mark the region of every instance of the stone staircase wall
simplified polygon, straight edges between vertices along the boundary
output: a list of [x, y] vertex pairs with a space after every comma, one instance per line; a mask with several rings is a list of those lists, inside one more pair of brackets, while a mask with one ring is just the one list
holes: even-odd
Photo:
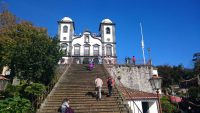
[[123, 65], [125, 66], [113, 66], [108, 68], [108, 70], [111, 76], [113, 76], [116, 80], [119, 75], [121, 78], [121, 80], [120, 80], [122, 84], [126, 87], [131, 89], [135, 89], [141, 91], [152, 93], [153, 91], [150, 83], [149, 80], [152, 74], [153, 68], [152, 66], [127, 66]]

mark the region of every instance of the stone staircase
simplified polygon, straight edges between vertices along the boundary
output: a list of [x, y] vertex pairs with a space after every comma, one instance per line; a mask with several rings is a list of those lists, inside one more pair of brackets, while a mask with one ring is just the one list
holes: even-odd
[[[87, 69], [87, 65], [79, 64], [72, 64], [67, 73], [67, 74], [63, 75], [61, 80], [59, 80], [59, 81], [47, 98], [44, 104], [43, 105], [37, 113], [55, 113], [59, 112], [57, 111], [59, 107], [62, 103], [63, 98], [69, 98], [70, 100], [70, 105], [72, 109], [73, 109], [75, 113], [128, 113], [128, 110], [125, 104], [124, 105], [120, 95], [116, 88], [114, 88], [113, 96], [109, 97], [107, 97], [108, 90], [107, 87], [106, 80], [108, 76], [108, 74], [103, 66], [104, 65], [95, 65], [95, 69], [92, 71], [88, 71]], [[103, 83], [102, 94], [102, 99], [99, 101], [97, 101], [94, 94], [95, 94], [95, 86], [94, 82], [97, 75], [101, 78], [103, 79], [104, 85]]]

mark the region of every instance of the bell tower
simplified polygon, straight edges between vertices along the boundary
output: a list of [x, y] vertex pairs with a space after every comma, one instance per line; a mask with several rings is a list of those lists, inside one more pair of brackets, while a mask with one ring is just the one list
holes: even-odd
[[72, 38], [74, 34], [74, 28], [75, 30], [74, 26], [74, 23], [71, 18], [67, 17], [64, 17], [62, 20], [58, 21], [58, 40], [59, 38], [61, 48], [64, 53], [64, 56], [68, 56], [71, 55], [72, 47], [71, 42], [72, 44]]
[[100, 24], [100, 29], [99, 29], [101, 34], [102, 46], [102, 56], [108, 56], [114, 58], [116, 58], [116, 39], [115, 28], [115, 24], [109, 19], [104, 19]]

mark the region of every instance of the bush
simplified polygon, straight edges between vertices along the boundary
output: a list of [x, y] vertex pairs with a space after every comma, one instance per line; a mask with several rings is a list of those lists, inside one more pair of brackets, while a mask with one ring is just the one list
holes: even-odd
[[189, 97], [194, 99], [199, 98], [200, 98], [200, 87], [191, 87], [190, 89], [189, 87], [188, 94], [189, 92]]
[[176, 113], [177, 111], [177, 109], [175, 105], [171, 104], [169, 98], [167, 96], [163, 96], [161, 99], [161, 104], [163, 113]]
[[4, 100], [0, 100], [0, 112], [3, 113], [30, 113], [31, 111], [31, 102], [27, 99], [18, 97], [14, 97], [12, 98], [8, 98]]

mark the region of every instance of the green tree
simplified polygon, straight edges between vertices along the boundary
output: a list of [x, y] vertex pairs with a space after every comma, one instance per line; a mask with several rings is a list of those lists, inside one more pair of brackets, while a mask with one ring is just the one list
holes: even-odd
[[191, 87], [190, 89], [189, 87], [188, 93], [190, 98], [195, 100], [196, 98], [197, 100], [200, 99], [200, 87]]
[[5, 4], [0, 4], [0, 5], [2, 9], [0, 11], [0, 67], [2, 67], [7, 64], [10, 64], [12, 55], [14, 50], [15, 50], [15, 46], [16, 44], [14, 40], [10, 37], [4, 34], [8, 32], [12, 29], [12, 27], [16, 25], [19, 21], [18, 21], [17, 17], [7, 10], [8, 9], [3, 7], [5, 7]]
[[194, 69], [195, 74], [200, 76], [200, 52], [198, 52], [193, 55]]
[[32, 83], [32, 84], [26, 87], [24, 91], [26, 92], [24, 93], [27, 93], [30, 100], [31, 100], [32, 104], [32, 106], [36, 106], [37, 102], [37, 97], [45, 93], [46, 91], [46, 89], [44, 85], [42, 84], [36, 83]]
[[163, 113], [176, 113], [177, 111], [177, 109], [175, 105], [171, 104], [169, 98], [167, 96], [163, 96], [161, 99], [161, 105]]
[[170, 85], [176, 85], [180, 83], [180, 81], [193, 77], [193, 75], [194, 75], [192, 71], [188, 69], [186, 69], [181, 65], [176, 66], [160, 65], [162, 66], [157, 66], [159, 75], [162, 77], [163, 77], [163, 84], [162, 84], [164, 88], [170, 87]]
[[0, 13], [0, 67], [4, 66], [4, 65], [8, 64], [11, 69], [11, 73], [12, 77], [17, 76], [22, 79], [29, 80], [27, 81], [39, 82], [37, 81], [47, 84], [50, 82], [53, 77], [55, 65], [56, 65], [61, 56], [61, 54], [59, 51], [58, 41], [57, 41], [56, 37], [52, 38], [48, 36], [47, 31], [45, 28], [37, 27], [33, 26], [31, 23], [18, 18], [6, 9], [3, 9]]
[[19, 92], [23, 91], [22, 85], [18, 85], [14, 86], [10, 84], [9, 83], [6, 89], [4, 93], [3, 91], [3, 95], [7, 97], [12, 97], [21, 96], [21, 93]]
[[[31, 102], [45, 91], [44, 85], [48, 85], [53, 81], [55, 73], [55, 69], [59, 60], [61, 56], [60, 47], [59, 48], [57, 37], [51, 37], [47, 34], [47, 30], [41, 27], [37, 27], [33, 25], [29, 22], [18, 19], [17, 17], [7, 10], [0, 11], [0, 68], [5, 65], [8, 65], [11, 70], [11, 76], [10, 74], [11, 79], [17, 76], [21, 81], [25, 81], [25, 83], [15, 86], [9, 85], [6, 91], [7, 92], [6, 97], [11, 97], [6, 101], [15, 101], [16, 96], [24, 97], [30, 99]], [[31, 99], [27, 97], [31, 95]]]
[[0, 100], [0, 112], [3, 113], [29, 113], [31, 110], [31, 104], [29, 100], [22, 98], [18, 97], [14, 97], [12, 98], [8, 98], [4, 100]]
[[9, 11], [7, 9], [5, 6], [5, 4], [0, 4], [1, 8], [2, 7], [4, 8], [0, 10], [0, 28], [6, 27], [10, 26], [9, 27], [16, 25], [19, 21], [21, 19], [18, 18]]
[[1, 49], [0, 52], [0, 56], [1, 66], [8, 64], [11, 69], [11, 75], [12, 77], [17, 76], [22, 79], [30, 81], [37, 82], [40, 80], [39, 82], [46, 84], [50, 84], [49, 83], [53, 77], [54, 73], [55, 66], [60, 58], [61, 56], [57, 42], [56, 38], [52, 38], [48, 36], [46, 29], [38, 27], [33, 26], [31, 23], [27, 22], [21, 22], [11, 26], [13, 28], [9, 28], [9, 26], [3, 27], [1, 29], [1, 33], [0, 38], [4, 41], [1, 41], [0, 45]]

